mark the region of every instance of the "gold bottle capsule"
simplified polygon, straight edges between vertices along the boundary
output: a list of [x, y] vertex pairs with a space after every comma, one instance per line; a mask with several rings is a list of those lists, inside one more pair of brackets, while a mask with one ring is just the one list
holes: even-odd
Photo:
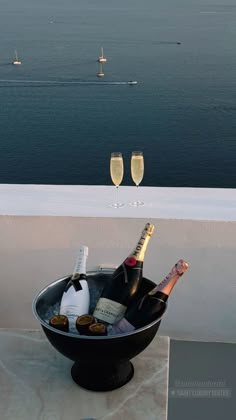
[[76, 328], [78, 332], [82, 335], [86, 335], [88, 334], [88, 330], [89, 326], [95, 322], [93, 315], [85, 314], [78, 317], [76, 321]]
[[102, 323], [94, 323], [90, 325], [88, 329], [88, 335], [97, 336], [106, 336], [107, 334], [107, 326]]
[[49, 325], [56, 329], [66, 332], [70, 331], [69, 330], [69, 322], [67, 316], [58, 314], [51, 317], [49, 321]]

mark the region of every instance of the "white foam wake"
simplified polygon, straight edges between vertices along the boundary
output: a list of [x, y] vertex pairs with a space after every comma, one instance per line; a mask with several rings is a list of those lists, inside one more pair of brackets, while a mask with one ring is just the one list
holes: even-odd
[[135, 84], [138, 82], [122, 81], [67, 81], [69, 80], [65, 81], [59, 80], [61, 81], [53, 80], [29, 80], [15, 79], [17, 80], [11, 79], [0, 79], [0, 83], [3, 84], [26, 84], [33, 85], [37, 84], [46, 85], [124, 85]]

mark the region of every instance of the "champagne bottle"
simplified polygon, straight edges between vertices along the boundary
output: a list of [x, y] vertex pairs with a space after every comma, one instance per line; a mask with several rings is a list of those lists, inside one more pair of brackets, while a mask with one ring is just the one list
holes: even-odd
[[133, 252], [129, 256], [114, 272], [111, 278], [105, 286], [99, 299], [93, 314], [96, 319], [102, 322], [113, 324], [119, 321], [124, 315], [128, 306], [135, 296], [142, 279], [143, 263], [146, 248], [154, 230], [154, 225], [147, 223]]
[[165, 311], [166, 303], [171, 292], [177, 281], [184, 273], [188, 267], [188, 263], [181, 259], [175, 265], [171, 270], [169, 274], [156, 286], [151, 291], [135, 302], [127, 311], [124, 318], [117, 323], [118, 324], [113, 326], [110, 332], [112, 334], [119, 334], [129, 332], [142, 327], [161, 317]]
[[75, 325], [77, 317], [81, 315], [89, 313], [90, 297], [86, 275], [86, 264], [88, 253], [88, 246], [81, 246], [79, 252], [76, 262], [74, 270], [70, 280], [67, 285], [65, 289], [61, 300], [60, 309], [59, 313], [68, 317], [69, 321], [70, 331], [76, 331], [76, 325]]

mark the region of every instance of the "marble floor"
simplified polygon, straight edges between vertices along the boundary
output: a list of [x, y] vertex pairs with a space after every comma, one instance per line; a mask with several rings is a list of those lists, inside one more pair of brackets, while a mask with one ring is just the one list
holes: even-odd
[[18, 330], [0, 329], [0, 420], [79, 420], [85, 418], [120, 420], [139, 420], [143, 419], [154, 420], [167, 420], [168, 382], [169, 358], [169, 338], [157, 335], [149, 346], [139, 355], [132, 360], [135, 371], [134, 378], [124, 386], [113, 391], [99, 393], [86, 390], [75, 384], [71, 377], [70, 370], [73, 362], [67, 359], [55, 350], [48, 341], [41, 330]]

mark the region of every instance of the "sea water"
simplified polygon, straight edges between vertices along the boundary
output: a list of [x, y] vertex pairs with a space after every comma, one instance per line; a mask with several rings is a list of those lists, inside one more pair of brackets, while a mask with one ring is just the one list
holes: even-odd
[[[235, 50], [236, 28], [236, 5], [216, 0], [198, 2], [194, 0], [171, 0], [161, 1], [101, 0], [56, 0], [9, 0], [0, 2], [1, 48], [0, 46], [0, 183], [85, 184], [110, 185], [109, 162], [111, 151], [123, 152], [125, 169], [123, 185], [131, 185], [130, 160], [132, 150], [143, 150], [145, 162], [145, 172], [142, 184], [150, 186], [236, 187], [235, 161], [236, 157], [236, 57]], [[99, 68], [97, 60], [102, 45], [107, 62], [103, 67], [104, 78], [96, 78]], [[22, 64], [18, 67], [11, 64], [16, 49]], [[138, 85], [103, 83], [108, 82], [125, 82], [137, 79]]]

